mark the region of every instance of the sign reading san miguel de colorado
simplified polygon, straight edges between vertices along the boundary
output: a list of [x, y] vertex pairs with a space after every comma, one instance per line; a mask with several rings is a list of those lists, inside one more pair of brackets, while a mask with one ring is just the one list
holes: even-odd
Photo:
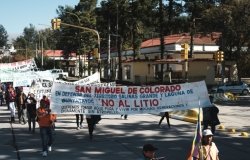
[[102, 115], [127, 114], [133, 114], [156, 113], [167, 111], [182, 110], [200, 107], [206, 107], [211, 105], [208, 94], [206, 85], [204, 81], [189, 83], [168, 85], [148, 86], [115, 86], [109, 87], [81, 85], [77, 84], [74, 85], [64, 84], [54, 82], [52, 87], [51, 94], [51, 108], [53, 113], [60, 114], [98, 114]]

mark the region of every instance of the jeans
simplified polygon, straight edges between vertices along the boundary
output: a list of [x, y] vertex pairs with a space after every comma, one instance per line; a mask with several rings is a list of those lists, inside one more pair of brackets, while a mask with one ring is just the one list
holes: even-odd
[[52, 132], [52, 128], [50, 127], [40, 127], [40, 134], [42, 142], [42, 145], [43, 151], [48, 151], [48, 148], [47, 147], [52, 145], [53, 141]]
[[[83, 114], [76, 114], [76, 121], [77, 127], [80, 127], [82, 125], [83, 119]], [[80, 121], [79, 123], [79, 119], [80, 117]]]
[[11, 117], [15, 117], [15, 110], [16, 110], [15, 106], [15, 102], [9, 102], [9, 106], [11, 113]]
[[36, 116], [29, 113], [27, 114], [28, 116], [28, 121], [29, 131], [31, 131], [31, 122], [32, 124], [32, 131], [35, 132], [36, 122]]
[[2, 105], [4, 101], [3, 95], [0, 95], [0, 102], [1, 100], [0, 104], [2, 107]]
[[27, 109], [22, 107], [21, 107], [20, 111], [19, 115], [20, 113], [19, 117], [20, 115], [19, 120], [21, 122], [22, 122], [26, 123], [27, 119]]

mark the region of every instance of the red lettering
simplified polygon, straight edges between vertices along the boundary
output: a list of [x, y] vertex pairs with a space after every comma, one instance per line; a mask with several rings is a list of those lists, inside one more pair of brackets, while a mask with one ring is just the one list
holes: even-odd
[[114, 101], [110, 99], [109, 100], [105, 99], [106, 100], [102, 99], [101, 102], [102, 106], [106, 106], [109, 107], [109, 106], [113, 107], [114, 105]]
[[76, 86], [75, 88], [75, 92], [89, 93], [91, 93], [91, 87], [89, 86]]
[[132, 87], [134, 88], [129, 87], [128, 90], [128, 94], [137, 94], [137, 88]]

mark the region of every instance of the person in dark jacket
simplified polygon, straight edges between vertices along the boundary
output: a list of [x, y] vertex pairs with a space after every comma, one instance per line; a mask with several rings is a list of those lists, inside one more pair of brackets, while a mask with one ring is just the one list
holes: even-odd
[[27, 122], [27, 114], [26, 114], [27, 112], [25, 102], [27, 96], [26, 95], [23, 91], [23, 88], [21, 87], [20, 86], [17, 90], [17, 96], [16, 100], [18, 115], [19, 123], [24, 124], [28, 123]]
[[161, 118], [158, 124], [160, 127], [161, 125], [161, 124], [164, 118], [166, 118], [169, 129], [171, 126], [170, 125], [169, 116], [169, 112], [162, 112], [160, 113], [161, 117]]
[[5, 93], [3, 85], [0, 81], [0, 103], [1, 107], [4, 101], [4, 91]]
[[99, 115], [86, 115], [87, 125], [88, 123], [89, 137], [91, 141], [93, 138], [93, 133], [95, 125], [101, 120], [101, 116]]
[[83, 128], [82, 124], [83, 122], [83, 114], [74, 114], [76, 115], [76, 119], [77, 129], [78, 130]]
[[210, 96], [210, 100], [212, 105], [211, 107], [207, 107], [203, 108], [203, 130], [208, 129], [208, 126], [212, 127], [211, 128], [211, 130], [213, 134], [215, 133], [216, 125], [219, 125], [220, 123], [218, 116], [219, 110], [213, 102], [213, 98], [214, 97]]
[[[33, 93], [29, 93], [25, 101], [27, 107], [27, 111], [28, 121], [29, 131], [31, 131], [31, 126], [32, 128], [32, 133], [35, 133], [36, 123], [36, 116], [37, 118], [36, 110], [36, 106], [37, 102], [35, 98], [35, 95]], [[32, 123], [32, 127], [31, 125]]]

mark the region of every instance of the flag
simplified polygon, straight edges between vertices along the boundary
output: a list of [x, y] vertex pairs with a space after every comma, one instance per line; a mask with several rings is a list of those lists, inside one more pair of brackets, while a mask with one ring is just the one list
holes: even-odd
[[195, 146], [199, 144], [200, 143], [201, 143], [202, 134], [201, 129], [200, 113], [200, 108], [199, 106], [199, 111], [197, 121], [196, 127], [195, 134], [192, 144], [192, 145], [187, 157], [187, 160], [193, 160], [193, 154]]

